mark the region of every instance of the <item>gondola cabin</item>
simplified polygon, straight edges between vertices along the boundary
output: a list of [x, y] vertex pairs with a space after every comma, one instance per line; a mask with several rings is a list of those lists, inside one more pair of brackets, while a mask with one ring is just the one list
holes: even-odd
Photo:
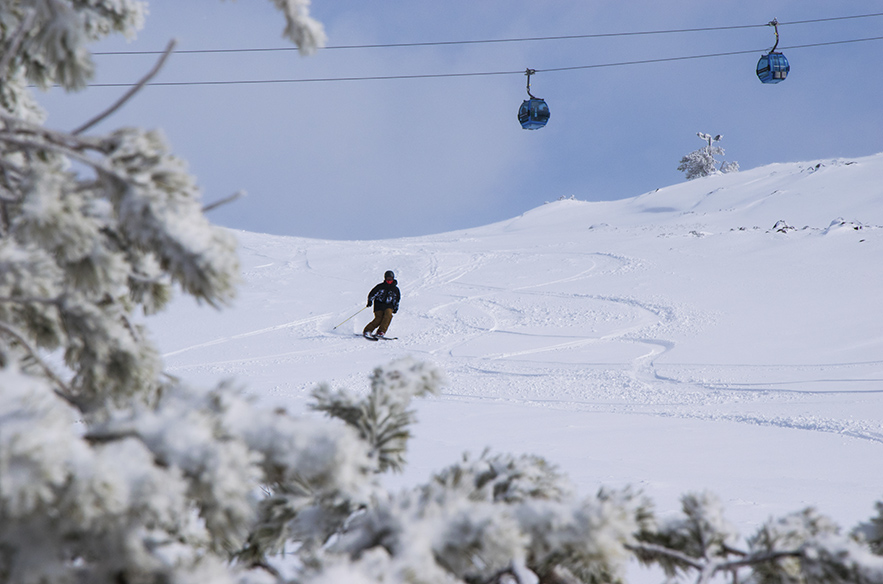
[[783, 81], [787, 76], [790, 70], [790, 65], [787, 58], [781, 53], [775, 51], [779, 43], [778, 23], [777, 19], [774, 19], [767, 24], [774, 27], [776, 41], [769, 53], [761, 57], [757, 63], [756, 72], [758, 77], [762, 83], [769, 84], [774, 84]]
[[549, 107], [543, 99], [531, 97], [530, 99], [523, 101], [518, 113], [518, 119], [523, 129], [534, 130], [544, 127], [549, 119], [550, 115]]
[[778, 83], [785, 80], [790, 70], [790, 65], [786, 57], [782, 53], [772, 52], [761, 57], [757, 64], [756, 71], [757, 75], [761, 82], [768, 84]]

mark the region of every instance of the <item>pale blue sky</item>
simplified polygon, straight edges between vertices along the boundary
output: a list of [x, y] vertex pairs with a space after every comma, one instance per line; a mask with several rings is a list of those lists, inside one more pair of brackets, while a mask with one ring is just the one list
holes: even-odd
[[[793, 67], [787, 80], [777, 85], [761, 85], [754, 72], [757, 59], [775, 43], [772, 27], [640, 36], [444, 46], [325, 50], [308, 59], [293, 52], [174, 54], [155, 81], [270, 80], [521, 71], [528, 67], [541, 71], [532, 78], [532, 93], [547, 100], [552, 118], [543, 130], [522, 131], [515, 114], [526, 95], [524, 74], [372, 81], [149, 87], [95, 131], [126, 125], [163, 128], [175, 152], [190, 162], [208, 203], [244, 189], [250, 196], [212, 212], [210, 218], [221, 225], [258, 232], [335, 239], [373, 239], [426, 234], [473, 227], [513, 217], [552, 199], [574, 196], [581, 200], [608, 200], [634, 196], [685, 180], [676, 167], [681, 156], [703, 145], [696, 133], [724, 134], [725, 160], [738, 161], [743, 170], [770, 163], [868, 155], [883, 151], [881, 112], [883, 40], [788, 50], [793, 46], [883, 36], [883, 16], [809, 24], [782, 24], [780, 46]], [[558, 36], [759, 25], [777, 18], [781, 23], [883, 12], [878, 0], [704, 1], [473, 0], [417, 1], [314, 0], [313, 14], [326, 25], [330, 46]], [[130, 44], [121, 39], [103, 43], [95, 50], [160, 50], [174, 37], [180, 50], [282, 47], [283, 18], [269, 1], [153, 0], [144, 30]], [[93, 87], [73, 96], [54, 91], [42, 97], [52, 127], [71, 129], [113, 102], [125, 89]], [[157, 55], [98, 55], [98, 83], [135, 82], [153, 65]], [[649, 64], [544, 72], [553, 69], [749, 50], [750, 54]]]

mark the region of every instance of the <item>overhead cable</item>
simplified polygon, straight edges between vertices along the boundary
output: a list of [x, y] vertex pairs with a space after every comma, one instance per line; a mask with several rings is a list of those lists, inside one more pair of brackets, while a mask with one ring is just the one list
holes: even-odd
[[[193, 86], [280, 84], [335, 82], [416, 79], [467, 77], [511, 75], [524, 75], [524, 69], [514, 71], [495, 71], [475, 72], [368, 76], [288, 79], [236, 80], [201, 81], [153, 81], [145, 84], [149, 86]], [[739, 55], [762, 52], [767, 49], [754, 49], [717, 53], [628, 61], [588, 65], [535, 69], [536, 73], [547, 72], [554, 72], [648, 64]], [[807, 48], [883, 40], [883, 36], [817, 43], [782, 47], [783, 50], [794, 50]], [[88, 87], [130, 87], [132, 83], [90, 83]]]
[[[323, 50], [348, 49], [367, 49], [440, 46], [478, 44], [509, 43], [600, 38], [636, 36], [717, 31], [767, 27], [769, 23], [759, 24], [647, 31], [548, 36], [495, 39], [479, 39], [471, 40], [373, 44], [328, 46]], [[296, 46], [282, 47], [178, 50], [175, 54], [247, 53], [252, 52], [265, 52], [298, 51]], [[859, 19], [883, 16], [883, 12], [868, 14], [783, 22], [778, 22], [779, 26], [798, 25], [854, 19]], [[94, 52], [93, 55], [143, 55], [160, 54], [164, 51], [114, 51]]]

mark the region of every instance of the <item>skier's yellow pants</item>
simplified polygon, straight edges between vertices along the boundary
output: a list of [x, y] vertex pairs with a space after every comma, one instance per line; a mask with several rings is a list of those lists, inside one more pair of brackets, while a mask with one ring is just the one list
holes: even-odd
[[390, 307], [386, 309], [374, 312], [374, 319], [364, 328], [363, 333], [368, 334], [372, 332], [376, 328], [378, 334], [385, 334], [391, 322], [393, 315], [393, 311]]

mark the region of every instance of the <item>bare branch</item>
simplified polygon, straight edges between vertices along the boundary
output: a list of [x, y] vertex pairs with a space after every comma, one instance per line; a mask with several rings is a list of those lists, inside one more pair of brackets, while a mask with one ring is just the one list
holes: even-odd
[[101, 146], [101, 139], [77, 136], [65, 132], [48, 129], [38, 124], [30, 122], [4, 112], [0, 109], [0, 118], [5, 124], [10, 135], [28, 135], [39, 136], [52, 142], [62, 144], [71, 149], [79, 151], [89, 149], [100, 150]]
[[84, 435], [83, 438], [88, 442], [92, 444], [104, 444], [130, 438], [140, 438], [140, 435], [134, 430], [121, 430], [123, 431], [105, 432], [101, 433], [95, 432], [91, 432]]
[[282, 577], [281, 573], [275, 568], [269, 564], [265, 562], [261, 561], [256, 561], [251, 563], [252, 567], [261, 569], [267, 572], [272, 576], [280, 580]]
[[123, 175], [99, 161], [90, 158], [77, 150], [66, 145], [51, 142], [29, 139], [13, 134], [0, 132], [0, 141], [15, 145], [27, 150], [49, 150], [57, 152], [70, 157], [89, 166], [106, 175], [114, 177], [126, 183], [130, 182], [129, 178]]
[[734, 572], [741, 568], [750, 567], [775, 561], [786, 558], [800, 558], [805, 555], [799, 550], [778, 551], [754, 554], [750, 554], [729, 548], [729, 552], [740, 556], [740, 559], [729, 561], [712, 560], [703, 561], [678, 551], [657, 544], [643, 543], [636, 545], [626, 545], [625, 547], [633, 552], [666, 557], [683, 563], [696, 570], [700, 573], [697, 584], [707, 584], [718, 572]]
[[124, 314], [120, 316], [120, 317], [125, 327], [129, 332], [134, 340], [139, 343], [143, 343], [144, 340], [142, 336], [139, 332], [136, 326], [129, 317]]
[[581, 580], [577, 579], [570, 571], [556, 564], [551, 571], [543, 575], [539, 580], [539, 584], [581, 584]]
[[688, 565], [693, 568], [701, 571], [705, 567], [698, 559], [676, 550], [673, 550], [660, 545], [647, 543], [636, 544], [638, 545], [628, 544], [625, 545], [626, 549], [635, 552], [644, 553], [652, 555], [665, 556]]
[[232, 202], [242, 197], [246, 196], [246, 192], [241, 190], [225, 198], [205, 206], [201, 209], [203, 213], [213, 210], [218, 207]]
[[727, 554], [734, 555], [741, 557], [745, 557], [749, 555], [748, 552], [743, 551], [732, 547], [724, 543], [722, 546], [723, 551]]
[[136, 84], [131, 88], [116, 102], [106, 110], [71, 132], [75, 137], [108, 117], [121, 107], [141, 89], [158, 73], [173, 50], [177, 41], [174, 39], [169, 42], [164, 52], [151, 70]]
[[38, 364], [43, 370], [46, 375], [57, 387], [55, 393], [71, 405], [81, 410], [80, 405], [74, 397], [71, 389], [40, 357], [36, 350], [30, 345], [24, 335], [17, 330], [6, 323], [0, 322], [0, 333], [4, 333], [13, 338], [23, 347], [27, 350], [30, 355]]
[[6, 297], [0, 296], [0, 303], [5, 303], [26, 304], [30, 303], [41, 304], [46, 304], [60, 306], [61, 302], [59, 299], [51, 299], [31, 297]]
[[7, 49], [0, 58], [0, 82], [6, 81], [8, 68], [15, 54], [18, 50], [25, 35], [30, 29], [36, 14], [35, 10], [28, 10], [24, 16], [13, 36], [11, 43]]
[[798, 550], [788, 550], [784, 551], [778, 551], [752, 555], [748, 555], [742, 559], [721, 563], [718, 570], [731, 570], [754, 565], [777, 561], [786, 558], [800, 558], [804, 556], [803, 552]]

